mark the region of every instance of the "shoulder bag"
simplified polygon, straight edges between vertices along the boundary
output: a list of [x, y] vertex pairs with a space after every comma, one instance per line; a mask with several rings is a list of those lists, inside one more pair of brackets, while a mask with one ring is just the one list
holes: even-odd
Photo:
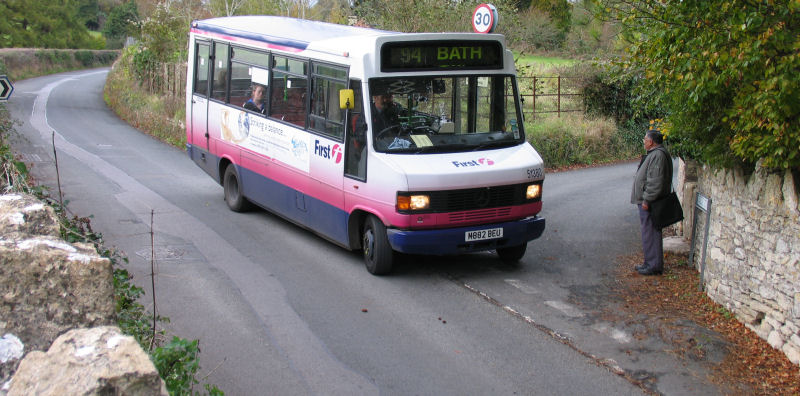
[[666, 196], [654, 201], [649, 204], [650, 215], [654, 225], [658, 228], [663, 228], [683, 220], [683, 211], [679, 200], [676, 193], [671, 188], [671, 192]]

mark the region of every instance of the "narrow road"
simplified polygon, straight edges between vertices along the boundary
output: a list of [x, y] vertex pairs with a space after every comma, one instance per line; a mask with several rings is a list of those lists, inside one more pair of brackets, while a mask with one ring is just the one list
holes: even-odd
[[162, 144], [122, 122], [103, 104], [102, 89], [107, 69], [51, 75], [18, 82], [9, 108], [20, 123], [11, 144], [33, 166], [34, 175], [55, 192], [56, 180], [51, 140], [55, 131], [61, 186], [71, 214], [93, 216], [92, 226], [107, 242], [126, 253], [136, 284], [145, 288], [150, 310], [150, 214], [155, 231], [157, 313], [171, 319], [164, 327], [171, 334], [200, 339], [202, 375], [229, 395], [292, 394], [329, 395], [383, 394], [388, 395], [607, 395], [642, 394], [634, 380], [642, 374], [656, 380], [655, 391], [667, 394], [718, 394], [718, 390], [705, 382], [704, 366], [677, 360], [659, 340], [637, 340], [623, 324], [606, 323], [589, 309], [605, 303], [616, 258], [638, 251], [638, 220], [628, 195], [636, 163], [632, 163], [546, 175], [543, 213], [549, 225], [542, 238], [531, 243], [520, 265], [506, 266], [489, 253], [449, 257], [407, 257], [391, 276], [377, 277], [368, 274], [358, 253], [344, 250], [263, 210], [241, 214], [230, 212], [222, 198], [222, 188], [191, 162], [182, 150]]

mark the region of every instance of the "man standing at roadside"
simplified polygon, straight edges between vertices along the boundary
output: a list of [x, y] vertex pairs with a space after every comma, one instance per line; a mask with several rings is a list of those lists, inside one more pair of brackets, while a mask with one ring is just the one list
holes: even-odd
[[663, 137], [658, 129], [649, 129], [643, 140], [644, 147], [647, 153], [641, 160], [635, 176], [631, 197], [631, 203], [638, 205], [644, 258], [644, 263], [636, 268], [637, 272], [643, 275], [657, 275], [663, 273], [663, 249], [662, 230], [653, 224], [650, 209], [650, 203], [670, 193], [672, 178], [672, 164], [671, 157], [667, 151], [662, 145]]

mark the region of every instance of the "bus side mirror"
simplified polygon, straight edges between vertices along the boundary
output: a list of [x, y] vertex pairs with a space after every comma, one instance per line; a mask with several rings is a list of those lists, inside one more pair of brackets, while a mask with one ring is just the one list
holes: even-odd
[[340, 109], [354, 109], [354, 90], [350, 89], [343, 89], [339, 91], [339, 103]]

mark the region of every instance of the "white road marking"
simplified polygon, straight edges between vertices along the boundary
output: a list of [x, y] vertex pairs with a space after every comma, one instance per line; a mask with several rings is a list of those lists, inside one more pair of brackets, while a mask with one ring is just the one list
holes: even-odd
[[545, 304], [551, 307], [560, 311], [566, 315], [570, 317], [576, 318], [583, 317], [585, 314], [578, 308], [572, 305], [562, 301], [554, 301], [545, 301]]
[[630, 343], [632, 340], [632, 336], [626, 332], [613, 327], [607, 323], [596, 323], [591, 326], [593, 330], [606, 335], [620, 343]]
[[541, 292], [538, 289], [528, 284], [516, 279], [506, 279], [505, 282], [510, 285], [518, 289], [522, 292], [526, 294], [537, 294]]

